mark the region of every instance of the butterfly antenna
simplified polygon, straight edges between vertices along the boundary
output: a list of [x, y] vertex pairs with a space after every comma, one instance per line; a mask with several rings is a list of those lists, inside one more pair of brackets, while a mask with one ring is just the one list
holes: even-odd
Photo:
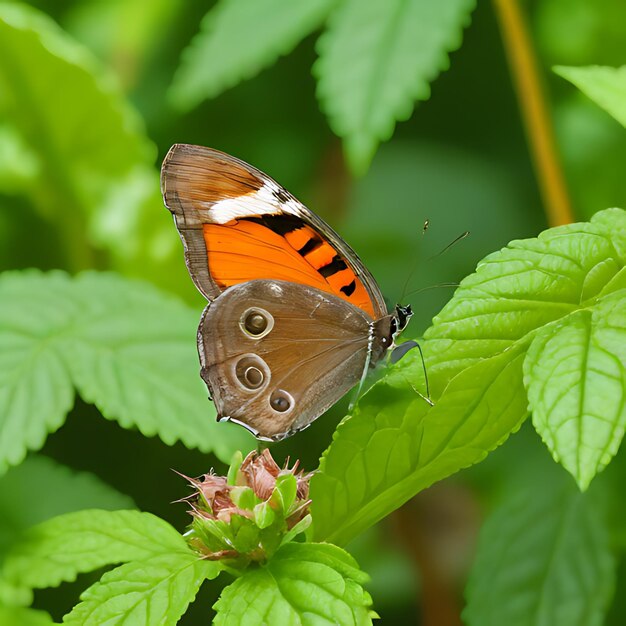
[[419, 293], [433, 289], [447, 287], [455, 288], [460, 286], [460, 284], [455, 282], [447, 282], [443, 283], [440, 283], [416, 289], [408, 292], [405, 296], [415, 295], [413, 294]]
[[454, 245], [464, 239], [470, 235], [470, 231], [465, 231], [458, 236], [451, 242], [444, 247], [444, 248], [434, 255], [426, 259], [426, 261], [430, 261], [442, 255]]
[[[400, 297], [399, 302], [402, 302], [407, 294], [406, 291], [411, 280], [415, 274], [417, 270], [419, 263], [419, 256], [415, 261], [407, 277], [403, 286], [402, 294]], [[422, 230], [422, 236], [424, 236], [430, 225], [430, 219], [425, 219]]]

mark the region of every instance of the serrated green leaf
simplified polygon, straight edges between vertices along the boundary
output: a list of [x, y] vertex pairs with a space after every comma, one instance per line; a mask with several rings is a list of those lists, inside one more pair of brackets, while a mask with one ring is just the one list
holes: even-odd
[[320, 26], [337, 0], [308, 0], [304, 2], [292, 2], [288, 0], [221, 0], [203, 19], [200, 31], [183, 54], [182, 61], [170, 90], [170, 98], [178, 107], [186, 109], [191, 108], [204, 99], [213, 97], [243, 80], [252, 77], [262, 69], [270, 65], [280, 56], [288, 53], [306, 36]]
[[203, 560], [188, 550], [158, 555], [146, 560], [127, 563], [104, 575], [100, 581], [81, 594], [81, 601], [63, 620], [63, 624], [86, 626], [100, 626], [104, 624], [111, 626], [168, 626], [176, 624], [194, 598], [203, 581], [217, 576], [220, 571], [219, 563]]
[[43, 611], [28, 608], [14, 607], [6, 607], [0, 606], [0, 623], [3, 626], [53, 626], [54, 622], [49, 614]]
[[[478, 264], [477, 271], [463, 280], [452, 299], [434, 319], [425, 336], [437, 358], [430, 364], [429, 373], [435, 383], [441, 378], [445, 381], [452, 375], [482, 358], [498, 353], [522, 338], [531, 336], [536, 330], [589, 304], [583, 299], [589, 295], [591, 300], [602, 286], [597, 278], [608, 282], [626, 263], [625, 249], [619, 247], [621, 227], [626, 215], [623, 210], [610, 210], [598, 213], [590, 223], [578, 223], [546, 230], [536, 238], [511, 242], [507, 247], [488, 256]], [[591, 280], [594, 289], [588, 288]]]
[[65, 327], [67, 318], [72, 315], [74, 308], [71, 295], [72, 287], [66, 276], [60, 273], [50, 273], [45, 281], [33, 280], [33, 275], [4, 274], [0, 279], [0, 393], [0, 472], [22, 461], [28, 449], [40, 449], [47, 435], [60, 427], [73, 404], [74, 396], [71, 379], [63, 359], [59, 338]]
[[322, 457], [319, 470], [310, 481], [315, 538], [343, 544], [433, 483], [481, 460], [520, 426], [527, 414], [527, 402], [522, 383], [522, 367], [525, 345], [520, 344], [493, 358], [485, 359], [466, 369], [453, 379], [443, 395], [432, 408], [413, 391], [413, 397], [407, 396], [406, 383], [396, 374], [374, 387], [366, 396], [353, 415], [338, 427], [331, 446]]
[[386, 2], [369, 2], [365, 0], [345, 0], [331, 16], [327, 30], [318, 41], [319, 59], [313, 67], [318, 81], [318, 97], [335, 133], [342, 137], [349, 162], [355, 172], [362, 173], [367, 169], [379, 143], [391, 137], [396, 121], [409, 119], [415, 100], [427, 100], [431, 94], [429, 85], [449, 64], [448, 53], [461, 45], [463, 28], [469, 23], [469, 17], [475, 5], [474, 0], [457, 0], [435, 3], [425, 0], [390, 0]]
[[541, 472], [527, 468], [524, 484], [509, 483], [505, 498], [487, 519], [481, 531], [475, 560], [466, 592], [467, 606], [463, 614], [467, 626], [558, 626], [601, 626], [613, 588], [616, 563], [612, 554], [602, 498], [591, 492], [581, 494], [567, 475], [554, 466], [543, 468]]
[[626, 65], [616, 68], [604, 66], [572, 67], [562, 66], [557, 66], [553, 68], [556, 73], [573, 84], [626, 128]]
[[186, 542], [176, 530], [166, 522], [151, 514], [134, 511], [119, 511], [85, 510], [55, 517], [25, 531], [20, 539], [6, 555], [1, 573], [7, 582], [30, 588], [42, 588], [55, 586], [62, 582], [74, 580], [79, 573], [87, 572], [109, 564], [145, 559], [163, 553], [189, 551]]
[[598, 214], [592, 221], [548, 230], [535, 239], [516, 241], [481, 262], [476, 272], [464, 280], [451, 301], [434, 320], [423, 344], [432, 395], [437, 404], [431, 411], [416, 391], [425, 392], [420, 353], [409, 354], [362, 398], [353, 416], [339, 426], [331, 445], [322, 458], [319, 471], [312, 479], [311, 488], [314, 537], [343, 543], [403, 503], [421, 489], [481, 459], [520, 425], [527, 413], [527, 401], [522, 382], [522, 365], [526, 350], [541, 328], [578, 310], [595, 306], [611, 284], [616, 286], [625, 264], [626, 212], [611, 209]]
[[282, 547], [265, 566], [249, 570], [225, 589], [214, 607], [218, 613], [213, 624], [217, 626], [242, 626], [246, 624], [277, 624], [288, 626], [327, 624], [358, 626], [372, 624], [368, 608], [372, 601], [362, 586], [368, 579], [351, 556], [339, 548], [329, 544], [305, 544], [291, 543]]
[[122, 494], [103, 482], [93, 474], [74, 471], [46, 457], [34, 455], [27, 458], [22, 464], [13, 468], [0, 478], [0, 556], [16, 540], [20, 532], [31, 526], [61, 514], [88, 508], [96, 508], [110, 510], [131, 509], [136, 508], [131, 498]]
[[[76, 268], [88, 266], [90, 252], [83, 242], [90, 235], [93, 242], [106, 244], [110, 249], [137, 238], [131, 227], [138, 219], [138, 210], [152, 191], [144, 188], [140, 198], [128, 191], [136, 187], [137, 180], [149, 177], [156, 183], [152, 164], [157, 151], [144, 134], [140, 119], [125, 102], [120, 91], [87, 50], [76, 43], [47, 16], [24, 4], [3, 4], [0, 9], [0, 120], [10, 120], [38, 161], [37, 181], [26, 189], [36, 207], [60, 229], [68, 255]], [[117, 240], [94, 228], [94, 221], [107, 222], [106, 214], [122, 220], [129, 228], [117, 229]], [[67, 112], [74, 102], [80, 102], [80, 107]], [[121, 231], [126, 238], [122, 244]]]
[[535, 427], [554, 456], [575, 478], [582, 490], [586, 489], [594, 477], [614, 456], [622, 440], [626, 424], [626, 289], [602, 300], [591, 310], [577, 311], [555, 324], [546, 326], [538, 333], [529, 349], [524, 365], [525, 379]]
[[215, 452], [223, 461], [231, 458], [234, 449], [250, 449], [253, 438], [241, 429], [216, 423], [214, 409], [199, 378], [195, 339], [198, 313], [150, 286], [109, 274], [86, 273], [73, 279], [62, 273], [4, 273], [0, 278], [0, 377], [0, 472], [23, 459], [27, 449], [40, 449], [47, 434], [60, 427], [73, 402], [75, 384], [84, 400], [95, 403], [106, 418], [117, 420], [124, 428], [138, 427], [145, 436], [157, 435], [169, 445], [180, 439], [187, 446]]

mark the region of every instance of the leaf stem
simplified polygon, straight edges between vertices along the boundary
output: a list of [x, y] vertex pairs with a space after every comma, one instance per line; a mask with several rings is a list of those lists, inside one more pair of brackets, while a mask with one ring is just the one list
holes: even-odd
[[574, 218], [568, 193], [556, 148], [553, 130], [529, 32], [517, 0], [493, 0], [494, 5], [518, 100], [548, 222], [550, 226], [554, 226], [573, 222]]

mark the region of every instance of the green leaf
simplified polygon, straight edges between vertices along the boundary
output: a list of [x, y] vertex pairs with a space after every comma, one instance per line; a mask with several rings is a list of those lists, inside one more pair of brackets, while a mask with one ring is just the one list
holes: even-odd
[[48, 432], [53, 432], [60, 427], [73, 404], [74, 395], [68, 371], [62, 357], [62, 348], [57, 338], [63, 333], [65, 319], [71, 314], [71, 284], [65, 276], [59, 273], [52, 273], [43, 281], [36, 275], [3, 274], [0, 280], [0, 300], [3, 304], [0, 310], [0, 472], [22, 461], [28, 449], [39, 449], [43, 444]]
[[214, 409], [199, 378], [196, 345], [197, 312], [150, 286], [109, 274], [86, 273], [73, 279], [62, 273], [4, 273], [0, 278], [0, 377], [0, 471], [24, 458], [27, 449], [38, 449], [43, 445], [46, 435], [61, 426], [73, 402], [75, 385], [84, 400], [95, 403], [106, 418], [117, 420], [124, 428], [137, 427], [146, 436], [158, 435], [168, 445], [180, 440], [188, 446], [215, 452], [223, 461], [231, 458], [234, 449], [251, 447], [252, 437], [240, 429], [216, 423]]
[[396, 121], [408, 119], [412, 113], [415, 100], [427, 100], [430, 96], [430, 83], [450, 64], [447, 53], [461, 46], [463, 28], [468, 24], [475, 0], [454, 0], [436, 3], [425, 0], [390, 0], [386, 2], [369, 2], [362, 0], [345, 0], [331, 16], [328, 29], [320, 38], [318, 45], [319, 59], [314, 66], [314, 73], [318, 79], [318, 97], [335, 133], [342, 137], [349, 162], [355, 172], [362, 173], [367, 169], [379, 143], [391, 137]]
[[614, 456], [622, 440], [626, 425], [626, 290], [622, 290], [602, 300], [591, 310], [581, 310], [552, 325], [545, 326], [535, 338], [528, 352], [524, 365], [525, 379], [535, 427], [554, 456], [575, 478], [582, 490], [586, 489], [594, 477]]
[[185, 51], [170, 91], [171, 100], [181, 108], [190, 109], [204, 99], [214, 97], [223, 91], [252, 76], [273, 63], [280, 56], [288, 53], [306, 36], [320, 26], [335, 3], [335, 0], [308, 0], [304, 2], [292, 2], [288, 0], [220, 0], [203, 19], [200, 32]]
[[275, 482], [275, 486], [271, 496], [271, 502], [275, 504], [280, 512], [287, 515], [296, 499], [297, 493], [297, 481], [293, 473], [289, 472], [278, 476]]
[[[592, 221], [548, 230], [535, 239], [516, 241], [480, 262], [475, 273], [463, 280], [451, 301], [434, 320], [423, 345], [434, 406], [431, 410], [415, 391], [425, 392], [420, 354], [413, 350], [362, 398], [353, 416], [339, 426], [331, 445], [322, 458], [319, 472], [312, 478], [311, 491], [315, 538], [343, 543], [383, 517], [430, 484], [480, 460], [521, 424], [528, 412], [522, 366], [527, 348], [542, 328], [577, 311], [594, 307], [617, 294], [626, 258], [626, 212], [616, 209], [597, 214]], [[616, 429], [615, 439], [622, 436]]]
[[0, 556], [16, 540], [20, 532], [33, 525], [62, 514], [89, 508], [96, 508], [110, 510], [135, 508], [133, 501], [103, 482], [94, 475], [87, 472], [76, 472], [44, 456], [30, 456], [22, 464], [13, 468], [0, 478]]
[[255, 523], [259, 529], [265, 529], [272, 525], [276, 518], [276, 515], [269, 502], [262, 502], [255, 506], [254, 511], [254, 519]]
[[488, 256], [478, 264], [477, 271], [464, 279], [452, 299], [433, 320], [433, 326], [424, 334], [437, 358], [430, 363], [429, 374], [435, 382], [448, 379], [459, 371], [480, 359], [500, 352], [523, 338], [530, 338], [538, 329], [591, 303], [602, 288], [602, 281], [606, 284], [617, 275], [626, 262], [626, 248], [622, 245], [626, 223], [626, 213], [618, 208], [597, 213], [590, 223], [578, 223], [546, 230], [536, 238], [513, 241], [505, 248]]
[[495, 357], [483, 360], [466, 369], [453, 379], [440, 400], [430, 410], [427, 403], [415, 393], [407, 396], [404, 375], [394, 375], [374, 387], [359, 405], [354, 414], [338, 427], [332, 444], [322, 457], [319, 470], [310, 481], [315, 538], [343, 544], [382, 518], [431, 484], [481, 460], [520, 426], [527, 414], [527, 402], [522, 383], [522, 365], [525, 345], [520, 344]]
[[45, 612], [28, 608], [14, 607], [4, 607], [0, 605], [0, 623], [4, 626], [52, 626], [54, 623], [50, 615]]
[[571, 626], [601, 626], [612, 592], [615, 573], [615, 561], [612, 554], [602, 498], [591, 492], [581, 494], [567, 475], [554, 466], [540, 472], [527, 469], [524, 484], [509, 484], [504, 501], [490, 514], [481, 531], [476, 556], [466, 592], [467, 604], [463, 617], [467, 626], [553, 626], [561, 624]]
[[39, 165], [35, 156], [24, 143], [22, 138], [10, 124], [0, 124], [0, 190], [5, 193], [20, 193], [26, 190], [28, 185], [32, 184], [38, 172]]
[[42, 588], [55, 586], [65, 581], [73, 581], [79, 573], [91, 571], [106, 565], [136, 560], [144, 560], [152, 556], [172, 552], [189, 551], [186, 542], [176, 530], [166, 522], [151, 514], [134, 511], [117, 511], [87, 510], [62, 515], [46, 521], [27, 530], [5, 557], [2, 573], [7, 582], [31, 588]]
[[351, 556], [339, 548], [329, 544], [307, 544], [291, 543], [283, 546], [265, 566], [249, 570], [224, 590], [214, 607], [218, 613], [213, 624], [217, 626], [242, 626], [246, 624], [278, 624], [286, 626], [329, 624], [357, 626], [372, 624], [369, 609], [372, 600], [362, 586], [368, 579]]
[[573, 84], [626, 128], [626, 65], [617, 68], [601, 66], [575, 67], [557, 66], [553, 68], [556, 73]]
[[[45, 15], [23, 4], [4, 4], [0, 8], [0, 121], [9, 120], [37, 161], [37, 182], [28, 186], [29, 196], [40, 213], [52, 221], [61, 232], [66, 252], [75, 268], [83, 268], [91, 263], [91, 251], [85, 244], [86, 236], [90, 236], [93, 243], [105, 243], [110, 247], [127, 246], [137, 235], [131, 227], [138, 220], [138, 211], [154, 189], [144, 186], [140, 197], [130, 191], [137, 189], [137, 181], [149, 178], [156, 184], [156, 176], [152, 166], [157, 151], [146, 137], [139, 117], [125, 102], [120, 91], [87, 50], [76, 43]], [[96, 232], [93, 224], [111, 222], [111, 217], [119, 225], [120, 219], [127, 226], [116, 229], [117, 237], [100, 238], [102, 231]], [[72, 102], [80, 102], [80, 108], [67, 110]]]
[[220, 571], [219, 563], [202, 560], [189, 550], [158, 555], [147, 560], [127, 563], [104, 575], [100, 581], [81, 594], [81, 601], [63, 620], [63, 624], [86, 626], [115, 625], [168, 626], [176, 624], [196, 594], [203, 581], [217, 576]]

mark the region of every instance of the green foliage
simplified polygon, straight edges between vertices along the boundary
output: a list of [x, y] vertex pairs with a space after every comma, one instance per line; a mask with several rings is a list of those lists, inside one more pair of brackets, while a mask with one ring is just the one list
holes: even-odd
[[379, 144], [392, 136], [396, 120], [407, 120], [412, 115], [414, 100], [427, 100], [430, 96], [429, 84], [449, 65], [448, 53], [461, 45], [463, 27], [467, 25], [475, 4], [474, 0], [455, 0], [451, 2], [433, 3], [426, 0], [391, 0], [387, 2], [368, 2], [361, 0], [345, 0], [330, 19], [328, 29], [318, 41], [319, 59], [313, 68], [318, 80], [318, 97], [334, 131], [344, 139], [346, 155], [353, 171], [364, 174]]
[[280, 55], [290, 52], [302, 38], [320, 26], [330, 13], [329, 27], [319, 40], [318, 49], [320, 57], [313, 68], [318, 81], [318, 96], [334, 131], [344, 139], [346, 154], [353, 171], [361, 173], [366, 171], [379, 143], [391, 137], [396, 121], [409, 119], [416, 101], [430, 98], [429, 84], [449, 65], [448, 53], [461, 45], [463, 27], [467, 25], [475, 4], [474, 0], [461, 0], [433, 5], [425, 0], [398, 0], [382, 3], [347, 0], [340, 3], [330, 0], [296, 3], [283, 0], [221, 0], [203, 19], [200, 32], [185, 51], [170, 91], [171, 100], [181, 108], [191, 108], [205, 98], [211, 98], [274, 62]]
[[[621, 337], [626, 307], [626, 291], [622, 288], [626, 255], [626, 212], [617, 209], [601, 212], [590, 222], [550, 229], [535, 239], [516, 241], [482, 261], [474, 274], [468, 276], [425, 334], [424, 351], [435, 405], [432, 409], [414, 390], [424, 389], [419, 355], [403, 360], [364, 396], [353, 416], [341, 423], [312, 483], [314, 537], [343, 543], [432, 483], [478, 461], [515, 431], [527, 415], [527, 401], [523, 385], [522, 364], [527, 361], [528, 402], [535, 414], [535, 424], [556, 458], [576, 477], [583, 489], [613, 454], [623, 435], [623, 385], [610, 382], [617, 374], [623, 381], [626, 358]], [[541, 354], [542, 337], [553, 329], [555, 320], [567, 324], [593, 311], [600, 320], [600, 348], [609, 352], [595, 359], [589, 371], [600, 394], [581, 409], [577, 402], [547, 406], [535, 390], [534, 379], [545, 380], [546, 372], [554, 367], [554, 357], [548, 353]], [[585, 358], [572, 373], [570, 364], [559, 365], [567, 375], [548, 379], [551, 398], [573, 393], [584, 398], [588, 365]], [[573, 429], [559, 428], [562, 422], [581, 425]], [[548, 439], [544, 432], [546, 423], [550, 423]], [[538, 373], [529, 379], [529, 369]], [[601, 420], [601, 432], [594, 425]], [[572, 454], [578, 461], [572, 466]]]
[[495, 358], [484, 360], [464, 370], [452, 381], [444, 394], [430, 411], [428, 404], [411, 389], [407, 390], [407, 377], [399, 368], [375, 386], [364, 398], [353, 415], [344, 421], [336, 431], [333, 442], [322, 458], [319, 471], [311, 480], [312, 504], [315, 537], [343, 544], [436, 481], [483, 459], [488, 452], [504, 441], [511, 431], [517, 429], [527, 414], [526, 399], [521, 383], [522, 349], [516, 348]]
[[[155, 154], [154, 145], [144, 136], [140, 120], [86, 49], [77, 44], [44, 15], [22, 4], [2, 4], [0, 12], [0, 121], [9, 121], [36, 168], [36, 183], [28, 187], [32, 201], [44, 218], [54, 221], [63, 234], [64, 242], [75, 268], [84, 268], [90, 264], [90, 253], [85, 244], [85, 236], [93, 236], [95, 243], [118, 247], [124, 247], [120, 234], [132, 237], [131, 224], [136, 223], [138, 211], [155, 181], [152, 165]], [[81, 101], [81, 115], [64, 115], [67, 104], [73, 100]], [[142, 196], [132, 192], [139, 184], [143, 189]], [[146, 178], [152, 181], [146, 187]]]
[[619, 122], [626, 127], [626, 65], [618, 68], [600, 66], [576, 67], [557, 66], [553, 70], [558, 74], [572, 83]]
[[4, 626], [50, 626], [54, 624], [53, 620], [48, 614], [43, 611], [19, 607], [6, 607], [0, 606], [0, 623]]
[[329, 544], [305, 544], [291, 543], [282, 547], [266, 565], [248, 571], [225, 589], [215, 606], [217, 614], [214, 624], [218, 626], [241, 626], [248, 624], [308, 625], [330, 623], [342, 626], [358, 626], [371, 624], [372, 613], [368, 609], [372, 601], [361, 585], [368, 581], [367, 575], [360, 571], [357, 564], [349, 554], [337, 547]]
[[224, 428], [216, 423], [199, 377], [195, 344], [196, 312], [147, 285], [124, 280], [114, 275], [87, 273], [73, 279], [60, 272], [46, 274], [32, 273], [5, 273], [0, 280], [0, 355], [0, 470], [20, 462], [28, 449], [40, 449], [47, 434], [59, 428], [72, 405], [75, 386], [86, 401], [95, 403], [107, 418], [116, 420], [125, 428], [137, 427], [147, 436], [157, 435], [170, 445], [179, 440], [191, 447], [214, 451], [223, 459], [230, 458], [234, 449], [248, 446], [250, 438], [239, 429]]
[[526, 383], [530, 403], [533, 408], [533, 422], [554, 456], [576, 479], [582, 489], [586, 489], [593, 478], [612, 458], [621, 444], [626, 424], [626, 350], [626, 297], [623, 291], [602, 300], [591, 310], [581, 310], [552, 325], [544, 327], [534, 340], [525, 362]]
[[[216, 623], [295, 623], [371, 623], [366, 578], [349, 555], [328, 544], [300, 543], [311, 521], [305, 502], [313, 498], [311, 537], [345, 543], [427, 486], [480, 461], [532, 415], [532, 422], [477, 468], [454, 478], [475, 509], [478, 502], [491, 507], [494, 483], [504, 481], [505, 496], [487, 518], [467, 595], [467, 624], [623, 624], [623, 602], [605, 616], [616, 568], [613, 550], [623, 548], [625, 531], [619, 495], [623, 463], [626, 272], [626, 222], [620, 210], [602, 212], [590, 222], [549, 231], [535, 239], [513, 242], [481, 263], [425, 333], [424, 349], [434, 407], [424, 402], [425, 383], [417, 350], [389, 369], [337, 430], [309, 492], [285, 476], [266, 500], [237, 481], [242, 454], [229, 472], [230, 502], [218, 488], [204, 538], [220, 553], [240, 549], [251, 558], [239, 569], [175, 531], [185, 511], [166, 504], [182, 496], [179, 483], [162, 478], [168, 466], [195, 477], [216, 462], [201, 452], [214, 452], [224, 461], [253, 440], [239, 428], [216, 424], [199, 375], [194, 336], [202, 303], [186, 274], [178, 237], [159, 196], [156, 157], [178, 140], [218, 147], [260, 165], [321, 213], [360, 253], [391, 302], [404, 290], [414, 306], [413, 333], [426, 326], [451, 292], [418, 288], [459, 281], [487, 251], [538, 233], [544, 219], [523, 133], [490, 3], [340, 0], [217, 0], [212, 8], [179, 0], [37, 0], [38, 11], [21, 3], [0, 4], [0, 267], [119, 270], [198, 300], [194, 311], [147, 287], [109, 274], [4, 274], [0, 279], [0, 473], [0, 625], [53, 624], [50, 614], [32, 609], [33, 589], [79, 578], [34, 602], [56, 617], [68, 612], [69, 596], [89, 576], [81, 602], [64, 617], [67, 624], [201, 623], [210, 621], [208, 602], [182, 617], [202, 582], [223, 570], [239, 577], [221, 595]], [[602, 207], [626, 205], [626, 185], [622, 166], [626, 136], [592, 99], [624, 125], [624, 8], [622, 0], [552, 0], [524, 5], [539, 66], [549, 82], [550, 104], [572, 203], [580, 220]], [[414, 621], [417, 598], [409, 545], [427, 538], [421, 519], [404, 538], [387, 524], [362, 551], [385, 623]], [[305, 432], [273, 447], [278, 459], [289, 456], [311, 471], [330, 438], [340, 406]], [[380, 144], [427, 99], [362, 180], [352, 181], [319, 109], [342, 140], [351, 171], [364, 173]], [[583, 492], [557, 464], [538, 467], [519, 442], [534, 427]], [[100, 483], [95, 474], [128, 491], [141, 506], [173, 522], [133, 511], [89, 511], [133, 507], [133, 501]], [[44, 445], [43, 453], [96, 474], [75, 473], [45, 457], [23, 457]], [[472, 15], [471, 33], [431, 95], [430, 85], [451, 61]], [[463, 229], [473, 236], [442, 256], [435, 255]], [[137, 433], [90, 420], [97, 411], [86, 404]], [[391, 543], [399, 542], [404, 561], [390, 561]], [[115, 566], [95, 584], [91, 568]], [[557, 63], [556, 71], [581, 89], [579, 93], [547, 70]], [[224, 583], [215, 581], [206, 592], [215, 599]], [[462, 559], [453, 535], [445, 548]], [[231, 88], [274, 64], [262, 77]], [[432, 228], [422, 238], [421, 225], [428, 216]], [[471, 534], [470, 515], [460, 534]], [[190, 113], [203, 98], [216, 98]], [[511, 481], [514, 468], [527, 476]]]
[[10, 583], [29, 588], [42, 588], [57, 585], [64, 581], [73, 581], [79, 573], [91, 571], [105, 565], [136, 560], [145, 560], [153, 556], [188, 550], [185, 541], [168, 523], [153, 515], [134, 511], [107, 511], [94, 509], [65, 514], [43, 522], [25, 531], [5, 557], [2, 572], [3, 578]]
[[506, 480], [506, 493], [485, 522], [480, 535], [476, 559], [471, 572], [466, 594], [468, 603], [464, 613], [465, 623], [469, 626], [552, 626], [558, 624], [581, 626], [599, 626], [604, 623], [604, 618], [614, 585], [615, 565], [606, 524], [606, 499], [593, 491], [581, 494], [567, 475], [545, 464], [536, 465], [532, 463], [523, 480]]
[[150, 514], [128, 511], [84, 510], [59, 516], [35, 526], [24, 533], [6, 557], [3, 566], [1, 583], [29, 588], [40, 588], [57, 585], [61, 582], [74, 580], [77, 574], [120, 562], [124, 564], [107, 573], [81, 595], [81, 601], [64, 619], [65, 623], [86, 625], [112, 624], [136, 624], [141, 626], [175, 624], [193, 599], [202, 581], [217, 576], [222, 568], [216, 562], [202, 560], [188, 546], [185, 540], [166, 522]]
[[187, 550], [164, 553], [143, 561], [136, 561], [123, 565], [104, 575], [100, 581], [81, 594], [81, 601], [64, 619], [64, 624], [84, 626], [99, 626], [106, 623], [112, 626], [168, 626], [176, 624], [194, 598], [204, 579], [215, 577], [219, 572], [219, 566], [213, 562], [200, 560], [194, 553]]
[[283, 55], [288, 53], [308, 34], [319, 27], [334, 4], [336, 0], [310, 0], [306, 2], [292, 2], [288, 0], [221, 0], [203, 19], [201, 29], [183, 55], [182, 61], [171, 88], [171, 99], [180, 107], [189, 108], [198, 104], [202, 99], [213, 97], [244, 79], [251, 77]]
[[[86, 472], [74, 472], [48, 458], [41, 456], [30, 456], [20, 465], [12, 468], [0, 478], [0, 557], [13, 543], [25, 529], [55, 516], [83, 509], [96, 508], [110, 510], [135, 508], [131, 499], [104, 483], [94, 475]], [[45, 488], [41, 489], [42, 477], [45, 477]]]

